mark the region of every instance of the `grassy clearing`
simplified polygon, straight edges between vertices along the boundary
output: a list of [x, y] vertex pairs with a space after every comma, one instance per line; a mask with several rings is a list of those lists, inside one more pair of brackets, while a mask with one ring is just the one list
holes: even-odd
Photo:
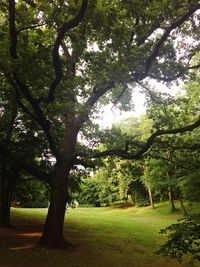
[[[170, 261], [154, 253], [164, 241], [164, 238], [158, 233], [160, 229], [174, 222], [182, 216], [180, 210], [175, 214], [170, 214], [169, 207], [167, 203], [157, 205], [157, 209], [152, 210], [148, 207], [142, 208], [99, 208], [79, 208], [68, 211], [66, 215], [65, 235], [68, 240], [76, 246], [76, 249], [69, 251], [49, 250], [38, 248], [35, 245], [40, 235], [41, 228], [40, 223], [44, 221], [47, 209], [13, 209], [13, 213], [14, 221], [19, 230], [11, 230], [7, 233], [0, 233], [4, 244], [1, 241], [0, 260], [0, 266], [3, 267], [53, 267], [57, 266], [61, 267], [68, 266], [102, 266], [155, 267], [186, 267], [190, 266], [187, 258], [182, 264], [174, 261]], [[198, 205], [192, 207], [193, 210], [197, 210]]]

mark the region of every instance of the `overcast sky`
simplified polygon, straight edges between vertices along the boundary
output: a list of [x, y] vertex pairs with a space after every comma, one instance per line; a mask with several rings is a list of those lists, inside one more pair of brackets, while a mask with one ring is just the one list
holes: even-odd
[[[101, 128], [107, 128], [112, 126], [112, 124], [129, 117], [139, 117], [143, 114], [145, 113], [145, 97], [144, 93], [141, 93], [139, 89], [136, 88], [133, 93], [132, 95], [134, 104], [135, 107], [133, 111], [129, 112], [124, 112], [114, 109], [115, 110], [112, 109], [113, 105], [113, 104], [104, 107], [101, 111], [102, 112], [101, 119], [96, 119], [95, 122], [99, 124]], [[177, 94], [181, 87], [181, 81], [179, 87], [175, 85], [173, 85], [171, 89], [167, 88], [167, 86], [163, 85], [163, 84], [152, 81], [152, 87], [153, 87], [158, 91], [168, 93], [174, 96]]]
[[95, 120], [101, 127], [102, 128], [107, 128], [112, 126], [112, 124], [117, 122], [128, 117], [138, 117], [143, 113], [145, 113], [145, 98], [143, 94], [138, 92], [139, 91], [135, 91], [133, 94], [134, 104], [135, 107], [133, 111], [129, 112], [123, 112], [116, 109], [112, 109], [113, 105], [113, 104], [107, 106], [103, 108], [102, 116], [102, 119]]

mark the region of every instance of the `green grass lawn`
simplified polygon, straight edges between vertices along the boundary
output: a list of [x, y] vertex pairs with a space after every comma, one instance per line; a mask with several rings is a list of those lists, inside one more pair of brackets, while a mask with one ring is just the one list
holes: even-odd
[[[185, 258], [183, 263], [179, 263], [156, 255], [155, 252], [164, 241], [164, 237], [158, 233], [160, 229], [174, 222], [181, 217], [181, 210], [174, 214], [170, 214], [168, 203], [158, 204], [154, 211], [150, 207], [140, 208], [119, 208], [115, 207], [101, 208], [83, 208], [69, 209], [66, 214], [65, 235], [69, 242], [73, 243], [77, 247], [73, 250], [68, 251], [52, 250], [48, 250], [34, 246], [39, 237], [38, 230], [30, 231], [38, 224], [44, 221], [47, 209], [12, 209], [14, 221], [19, 230], [12, 230], [8, 234], [6, 240], [6, 233], [1, 233], [5, 241], [6, 245], [1, 244], [0, 257], [0, 267], [35, 267], [92, 266], [96, 267], [101, 266], [117, 266], [143, 267], [147, 266], [152, 267], [173, 267], [177, 266], [186, 267], [190, 266], [189, 259]], [[28, 225], [29, 232], [20, 232], [20, 227], [24, 228], [24, 225]], [[196, 205], [189, 209], [197, 210], [198, 206]]]

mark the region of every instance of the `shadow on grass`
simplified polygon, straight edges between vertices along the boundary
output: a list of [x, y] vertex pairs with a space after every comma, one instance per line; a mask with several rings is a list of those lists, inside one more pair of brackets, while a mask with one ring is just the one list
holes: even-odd
[[37, 245], [40, 237], [42, 233], [43, 225], [43, 223], [28, 221], [30, 222], [18, 222], [14, 224], [16, 226], [9, 228], [0, 228], [0, 248], [3, 249], [15, 250], [28, 249], [38, 246]]

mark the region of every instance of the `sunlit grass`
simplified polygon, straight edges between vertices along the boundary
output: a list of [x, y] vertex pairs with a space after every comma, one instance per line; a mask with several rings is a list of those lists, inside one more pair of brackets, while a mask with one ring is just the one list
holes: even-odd
[[[29, 267], [53, 267], [57, 266], [61, 267], [68, 266], [118, 266], [143, 267], [147, 266], [152, 267], [186, 267], [190, 266], [187, 258], [182, 264], [156, 255], [155, 252], [164, 241], [164, 237], [158, 233], [160, 229], [172, 223], [176, 222], [177, 219], [182, 217], [180, 208], [175, 214], [171, 214], [168, 203], [161, 203], [154, 211], [150, 207], [138, 208], [131, 208], [123, 209], [114, 207], [96, 208], [83, 208], [69, 209], [66, 214], [65, 235], [69, 242], [73, 243], [77, 248], [71, 251], [48, 250], [35, 247], [31, 247], [27, 245], [27, 249], [2, 249], [0, 253], [0, 267], [16, 267], [20, 266]], [[47, 209], [13, 209], [12, 212], [15, 219], [19, 222], [22, 218], [27, 222], [44, 221]], [[197, 204], [190, 207], [190, 211], [197, 211], [198, 206]]]

